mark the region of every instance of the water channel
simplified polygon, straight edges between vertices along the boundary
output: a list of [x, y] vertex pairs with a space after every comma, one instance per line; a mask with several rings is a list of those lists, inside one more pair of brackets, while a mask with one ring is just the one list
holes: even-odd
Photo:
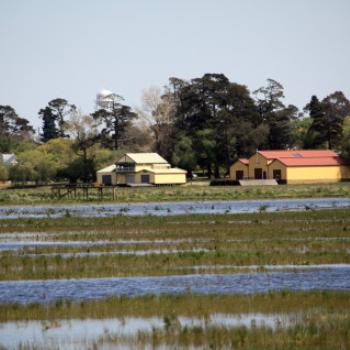
[[149, 294], [159, 295], [164, 294], [182, 294], [186, 293], [203, 294], [251, 294], [262, 292], [281, 290], [350, 290], [350, 267], [341, 265], [307, 270], [257, 272], [229, 274], [205, 274], [138, 277], [114, 278], [67, 279], [51, 280], [0, 281], [0, 303], [50, 303], [60, 299], [79, 300], [102, 298], [116, 295], [139, 296]]
[[139, 216], [148, 215], [163, 216], [189, 214], [209, 214], [238, 213], [251, 213], [258, 212], [262, 210], [269, 212], [280, 211], [291, 211], [313, 209], [344, 207], [350, 207], [350, 198], [306, 198], [303, 199], [263, 200], [243, 200], [221, 201], [197, 201], [175, 202], [134, 203], [116, 204], [91, 204], [87, 205], [83, 204], [51, 205], [24, 207], [15, 206], [11, 207], [0, 207], [0, 219], [33, 218], [47, 218], [62, 217], [66, 215], [84, 217], [108, 217], [118, 215], [124, 215]]

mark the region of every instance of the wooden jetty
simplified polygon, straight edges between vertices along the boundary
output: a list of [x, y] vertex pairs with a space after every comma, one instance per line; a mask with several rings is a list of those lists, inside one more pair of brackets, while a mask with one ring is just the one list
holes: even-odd
[[59, 199], [64, 198], [74, 199], [78, 198], [89, 199], [90, 195], [97, 194], [98, 200], [103, 200], [103, 197], [110, 194], [113, 200], [116, 199], [116, 190], [117, 186], [106, 186], [86, 185], [80, 184], [74, 185], [70, 184], [68, 185], [52, 185], [51, 190], [52, 196]]

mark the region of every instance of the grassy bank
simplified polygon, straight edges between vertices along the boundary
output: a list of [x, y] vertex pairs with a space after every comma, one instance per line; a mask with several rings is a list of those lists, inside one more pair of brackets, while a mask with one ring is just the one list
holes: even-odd
[[[134, 335], [120, 335], [107, 332], [90, 343], [90, 348], [115, 347], [135, 349], [143, 349], [147, 347], [156, 349], [166, 346], [173, 349], [187, 349], [193, 347], [216, 349], [333, 349], [347, 349], [350, 344], [350, 334], [349, 293], [335, 292], [305, 292], [291, 293], [283, 290], [283, 292], [262, 294], [251, 296], [205, 296], [191, 295], [154, 297], [156, 296], [147, 296], [135, 298], [117, 297], [100, 300], [93, 300], [76, 303], [61, 301], [48, 305], [0, 305], [0, 322], [32, 320], [41, 320], [47, 332], [52, 327], [60, 327], [60, 320], [69, 319], [105, 319], [135, 317], [158, 317], [163, 319], [164, 326], [154, 328], [149, 332], [139, 331]], [[250, 326], [235, 326], [213, 325], [210, 321], [211, 316], [216, 314], [233, 315], [256, 314], [257, 312], [266, 315], [285, 315], [295, 320], [288, 326], [276, 323], [274, 327], [251, 324]], [[200, 319], [206, 321], [199, 326], [182, 326], [178, 320], [182, 316]], [[42, 348], [34, 344], [21, 347], [25, 349]]]
[[312, 313], [317, 312], [321, 315], [326, 312], [339, 313], [349, 313], [350, 307], [350, 292], [344, 292], [326, 291], [296, 292], [283, 291], [252, 295], [201, 295], [187, 294], [175, 296], [168, 295], [158, 296], [151, 295], [139, 297], [114, 297], [98, 300], [88, 300], [80, 302], [73, 302], [60, 300], [52, 304], [45, 305], [39, 304], [22, 305], [18, 304], [0, 304], [0, 322], [10, 321], [29, 320], [74, 319], [128, 317], [161, 317], [170, 316], [205, 317], [216, 313], [231, 314], [254, 313], [272, 314], [295, 313]]
[[[342, 197], [350, 197], [350, 182], [343, 183], [323, 184], [293, 185], [289, 185], [254, 187], [226, 186], [213, 187], [206, 185], [189, 185], [178, 187], [124, 188], [117, 188], [115, 202], [135, 202], [199, 200], [233, 200], [256, 199], [300, 198]], [[64, 198], [60, 199], [52, 197], [49, 186], [29, 189], [4, 189], [0, 190], [0, 205], [26, 205], [50, 203], [52, 204], [67, 203], [98, 202], [99, 200], [97, 194], [91, 194], [89, 201], [83, 198], [71, 199]], [[103, 200], [107, 202], [112, 201], [112, 195], [107, 190]]]
[[[21, 240], [20, 233], [32, 232], [34, 239], [54, 241], [96, 241], [96, 246], [57, 246], [25, 248], [15, 251], [3, 251], [0, 256], [0, 279], [36, 279], [156, 275], [201, 273], [208, 272], [228, 273], [241, 271], [235, 266], [250, 265], [303, 264], [350, 263], [350, 209], [335, 209], [306, 212], [210, 215], [191, 215], [175, 217], [135, 217], [91, 218], [83, 219], [72, 217], [53, 219], [31, 219], [5, 220], [0, 223], [0, 236], [6, 234], [6, 240]], [[136, 255], [139, 251], [161, 250], [162, 254]], [[106, 252], [129, 251], [130, 255], [91, 254]], [[114, 242], [109, 245], [101, 244], [100, 241]], [[62, 257], [63, 253], [72, 253], [70, 257]], [[166, 250], [176, 250], [172, 254]], [[78, 253], [85, 253], [82, 257]]]

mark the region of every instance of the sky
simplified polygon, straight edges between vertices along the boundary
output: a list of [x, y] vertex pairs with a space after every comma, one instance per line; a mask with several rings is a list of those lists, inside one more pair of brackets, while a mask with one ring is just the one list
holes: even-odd
[[37, 112], [51, 100], [58, 97], [64, 98], [78, 106], [86, 114], [94, 111], [96, 93], [104, 88], [123, 96], [126, 104], [135, 107], [141, 105], [142, 90], [154, 85], [161, 87], [167, 84], [170, 76], [188, 80], [209, 73], [224, 73], [231, 81], [246, 85], [252, 91], [264, 85], [269, 77], [279, 81], [284, 87], [286, 104], [293, 103], [302, 109], [314, 93], [320, 98], [340, 89], [350, 99], [350, 19], [350, 0], [137, 0], [0, 0], [0, 104], [13, 106], [20, 116], [29, 119], [36, 128], [42, 125]]

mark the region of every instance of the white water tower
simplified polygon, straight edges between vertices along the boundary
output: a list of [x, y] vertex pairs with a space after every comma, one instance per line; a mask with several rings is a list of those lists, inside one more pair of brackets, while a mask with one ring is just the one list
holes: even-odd
[[114, 104], [122, 100], [123, 100], [122, 97], [116, 94], [111, 91], [106, 89], [102, 89], [101, 91], [96, 94], [96, 109], [103, 109], [108, 110], [112, 109]]

